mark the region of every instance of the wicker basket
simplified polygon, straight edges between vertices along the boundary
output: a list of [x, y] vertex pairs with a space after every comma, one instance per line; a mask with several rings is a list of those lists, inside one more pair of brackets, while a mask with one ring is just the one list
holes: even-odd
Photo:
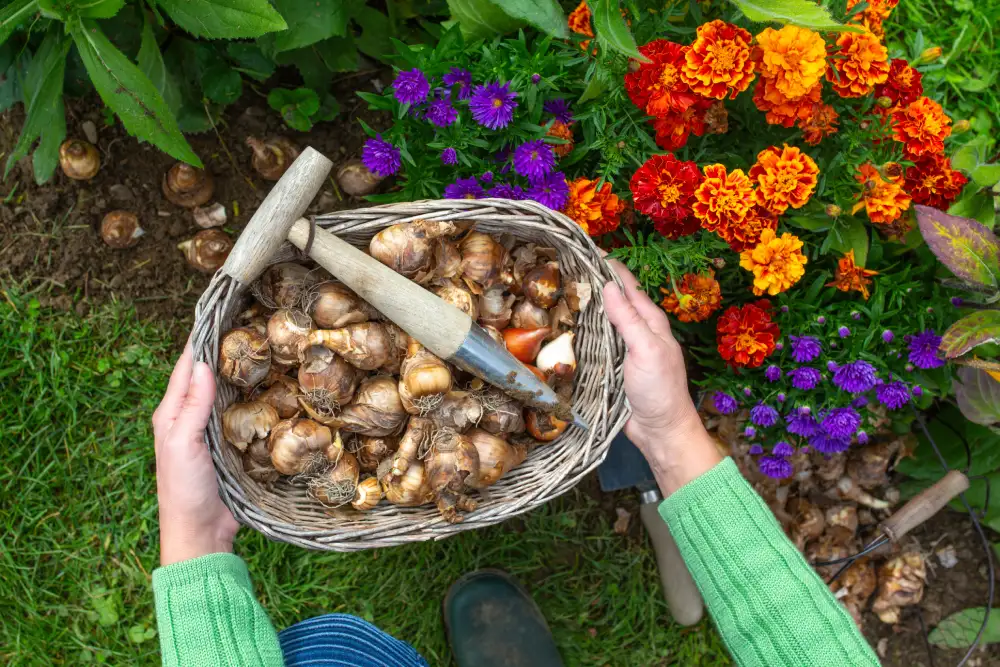
[[[253, 481], [244, 471], [239, 455], [221, 436], [220, 414], [240, 396], [238, 390], [221, 381], [206, 436], [215, 464], [222, 498], [240, 522], [277, 540], [319, 550], [352, 551], [443, 538], [465, 530], [491, 525], [528, 511], [566, 492], [604, 460], [612, 438], [622, 427], [630, 412], [623, 390], [622, 367], [625, 346], [604, 315], [600, 287], [609, 280], [618, 280], [588, 236], [569, 218], [533, 202], [489, 199], [426, 201], [338, 212], [316, 218], [317, 224], [358, 247], [366, 248], [372, 235], [389, 225], [419, 219], [472, 220], [479, 230], [490, 233], [511, 233], [518, 238], [557, 248], [562, 273], [594, 284], [594, 298], [579, 318], [577, 332], [578, 373], [573, 396], [574, 409], [591, 425], [587, 432], [572, 426], [553, 443], [535, 449], [526, 461], [502, 478], [460, 524], [448, 524], [433, 506], [402, 508], [384, 502], [371, 512], [331, 511], [307, 495], [306, 489], [284, 479], [270, 486]], [[249, 300], [248, 287], [220, 270], [198, 302], [193, 337], [195, 356], [217, 370], [219, 339]], [[272, 263], [303, 257], [287, 242]]]

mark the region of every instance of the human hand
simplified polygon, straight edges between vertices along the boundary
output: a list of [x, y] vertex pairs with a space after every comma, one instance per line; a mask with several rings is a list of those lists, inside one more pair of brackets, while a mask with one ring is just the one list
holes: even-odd
[[642, 291], [635, 277], [620, 262], [609, 260], [611, 266], [621, 278], [625, 288], [624, 294], [613, 281], [608, 283], [603, 288], [604, 305], [607, 315], [626, 343], [627, 353], [624, 365], [624, 389], [633, 411], [624, 432], [639, 448], [649, 462], [663, 493], [667, 495], [712, 467], [721, 460], [721, 456], [701, 422], [689, 393], [682, 350], [672, 335], [669, 321], [665, 312]]
[[194, 363], [190, 343], [173, 369], [165, 395], [152, 417], [155, 445], [160, 532], [161, 566], [213, 553], [232, 552], [234, 538], [239, 525], [221, 499], [211, 457], [204, 436], [216, 392], [215, 379], [208, 365], [203, 362]]

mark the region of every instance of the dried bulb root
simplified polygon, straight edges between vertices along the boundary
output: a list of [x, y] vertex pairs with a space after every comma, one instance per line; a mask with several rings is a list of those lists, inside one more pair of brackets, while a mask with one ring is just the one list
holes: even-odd
[[395, 345], [386, 326], [379, 322], [364, 322], [330, 330], [314, 330], [309, 333], [301, 349], [304, 353], [305, 345], [319, 345], [329, 348], [357, 368], [363, 370], [375, 370], [391, 362], [395, 353]]
[[248, 388], [256, 386], [268, 376], [271, 365], [271, 350], [267, 338], [257, 330], [249, 328], [239, 328], [227, 332], [220, 342], [218, 365], [220, 376], [234, 386]]
[[353, 501], [356, 496], [359, 481], [360, 471], [358, 463], [354, 455], [343, 450], [335, 464], [317, 473], [307, 475], [305, 480], [310, 495], [324, 505], [330, 507], [338, 507]]
[[59, 148], [59, 163], [64, 174], [74, 180], [90, 180], [98, 173], [101, 163], [97, 148], [87, 141], [76, 139], [70, 139], [63, 142]]
[[308, 311], [315, 282], [315, 278], [313, 272], [298, 264], [287, 262], [272, 265], [265, 270], [258, 281], [253, 286], [252, 290], [256, 298], [265, 306], [272, 309], [296, 309]]
[[272, 181], [278, 180], [287, 170], [299, 155], [299, 150], [291, 141], [283, 137], [274, 137], [264, 141], [251, 136], [245, 141], [253, 152], [252, 166], [262, 178]]
[[122, 210], [115, 210], [106, 214], [102, 220], [100, 232], [102, 239], [110, 248], [123, 249], [136, 245], [145, 232], [140, 225], [137, 215], [131, 212]]
[[222, 418], [223, 435], [227, 441], [241, 452], [245, 452], [251, 443], [259, 439], [267, 438], [273, 428], [280, 420], [278, 413], [273, 407], [261, 401], [255, 401], [247, 403], [235, 403], [229, 406], [224, 412]]
[[419, 220], [414, 222], [396, 224], [382, 230], [372, 238], [369, 247], [370, 254], [378, 260], [403, 276], [413, 279], [420, 274], [428, 274], [434, 257], [435, 239], [454, 234], [456, 230], [454, 222]]
[[214, 193], [214, 179], [210, 173], [182, 162], [178, 162], [165, 174], [162, 184], [163, 195], [172, 203], [185, 208], [193, 208], [201, 206], [210, 201]]
[[375, 508], [383, 498], [383, 494], [381, 486], [376, 478], [372, 477], [368, 477], [360, 482], [357, 486], [354, 498], [351, 502], [351, 506], [356, 510], [361, 511], [368, 511]]
[[233, 247], [233, 241], [226, 233], [218, 229], [207, 229], [199, 232], [193, 237], [181, 243], [176, 247], [184, 253], [185, 258], [190, 266], [203, 273], [213, 273], [222, 267]]

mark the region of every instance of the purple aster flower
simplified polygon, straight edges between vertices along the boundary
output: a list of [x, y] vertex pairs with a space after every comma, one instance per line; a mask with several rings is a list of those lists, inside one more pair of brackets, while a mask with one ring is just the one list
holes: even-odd
[[458, 100], [468, 99], [471, 94], [471, 84], [472, 80], [471, 73], [467, 70], [453, 66], [446, 75], [441, 78], [445, 86], [450, 87], [458, 86]]
[[877, 381], [874, 367], [868, 362], [860, 360], [841, 365], [833, 374], [833, 383], [842, 390], [852, 393], [861, 393], [869, 391], [876, 385]]
[[915, 385], [912, 389], [911, 391], [913, 396], [918, 397], [922, 396], [923, 392], [922, 388], [918, 385]]
[[485, 183], [489, 183], [493, 181], [494, 175], [492, 171], [486, 171], [480, 176], [480, 180]]
[[817, 323], [822, 325], [826, 323], [826, 319], [825, 316], [820, 316], [816, 319]]
[[536, 85], [540, 82], [542, 78], [540, 74], [535, 73], [531, 76], [531, 80], [532, 84], [536, 84]]
[[481, 197], [485, 194], [483, 189], [475, 178], [460, 178], [453, 183], [447, 186], [444, 191], [444, 197], [448, 199], [477, 199]]
[[469, 103], [470, 110], [474, 120], [479, 124], [493, 130], [505, 128], [513, 120], [514, 110], [519, 104], [514, 100], [518, 93], [509, 90], [510, 82], [502, 84], [495, 82], [485, 86], [481, 85], [475, 87]]
[[769, 477], [776, 479], [783, 479], [791, 476], [794, 472], [792, 463], [783, 457], [768, 455], [761, 457], [758, 461], [758, 466], [761, 473]]
[[794, 454], [794, 448], [787, 441], [780, 441], [773, 446], [772, 450], [772, 454], [776, 456], [790, 456]]
[[792, 358], [799, 363], [807, 363], [812, 361], [818, 357], [822, 352], [822, 348], [820, 342], [817, 338], [810, 336], [805, 336], [801, 337], [795, 336], [790, 336]]
[[542, 178], [531, 182], [530, 187], [527, 192], [527, 198], [536, 201], [553, 210], [560, 210], [567, 202], [569, 195], [569, 188], [565, 176], [562, 172], [554, 172]]
[[370, 171], [379, 176], [385, 177], [396, 173], [401, 168], [400, 151], [389, 142], [382, 140], [379, 133], [376, 138], [367, 139], [362, 150], [362, 162]]
[[856, 320], [860, 320], [861, 318], [861, 313], [857, 311], [852, 311], [851, 315], [852, 319]]
[[846, 326], [841, 326], [838, 330], [838, 335], [842, 338], [850, 337], [851, 333], [850, 329]]
[[571, 112], [565, 99], [557, 98], [545, 102], [543, 106], [544, 111], [553, 115], [555, 119], [568, 125], [573, 122], [573, 117]]
[[440, 156], [441, 162], [447, 165], [452, 165], [457, 164], [458, 161], [456, 149], [452, 147], [448, 147], [442, 151]]
[[789, 312], [789, 306], [785, 305], [780, 306], [780, 310], [782, 313], [786, 313]]
[[855, 399], [851, 402], [852, 407], [858, 409], [862, 409], [868, 406], [869, 400], [866, 396], [862, 396]]
[[869, 440], [868, 434], [864, 431], [859, 431], [857, 434], [857, 440], [860, 445], [864, 445], [868, 444]]
[[835, 372], [838, 368], [839, 367], [837, 363], [831, 360], [829, 361], [828, 361], [826, 365], [827, 369], [831, 372]]
[[842, 408], [835, 408], [825, 411], [822, 417], [821, 426], [824, 432], [828, 435], [835, 438], [851, 438], [861, 425], [861, 419], [857, 412], [851, 407], [844, 407]]
[[425, 101], [430, 91], [430, 85], [424, 73], [418, 67], [408, 71], [400, 71], [396, 77], [392, 84], [395, 98], [402, 104], [415, 104]]
[[775, 349], [779, 351], [780, 351], [784, 349], [784, 343], [780, 341], [776, 344]]
[[806, 391], [811, 390], [816, 387], [821, 380], [821, 374], [817, 369], [803, 366], [789, 371], [786, 375], [792, 378], [792, 385], [794, 388]]
[[781, 378], [782, 374], [780, 367], [773, 365], [769, 365], [765, 371], [765, 377], [767, 381], [772, 383], [777, 382]]
[[749, 449], [748, 453], [754, 456], [759, 455], [763, 453], [763, 447], [759, 444], [753, 444]]
[[752, 396], [752, 391], [750, 387], [744, 387], [743, 391], [744, 395], [748, 397]]
[[811, 408], [808, 406], [801, 406], [797, 408], [797, 410], [798, 414], [805, 415], [810, 415], [811, 413]]
[[726, 393], [716, 391], [713, 396], [713, 402], [714, 406], [721, 414], [726, 415], [732, 414], [736, 412], [738, 408], [738, 403], [734, 397]]
[[753, 438], [756, 434], [756, 429], [752, 426], [747, 426], [744, 431], [744, 436], [747, 438]]
[[517, 147], [513, 154], [513, 163], [515, 172], [532, 180], [536, 180], [551, 172], [555, 165], [555, 156], [550, 145], [541, 140], [530, 140]]
[[895, 335], [892, 331], [887, 329], [882, 332], [881, 336], [882, 340], [886, 343], [891, 343], [894, 339]]
[[458, 111], [451, 104], [450, 99], [439, 99], [430, 104], [426, 112], [425, 117], [429, 122], [438, 127], [446, 127], [454, 123], [458, 116]]
[[962, 306], [964, 302], [964, 300], [960, 297], [955, 296], [950, 298], [950, 302], [953, 306], [958, 307]]
[[927, 329], [918, 334], [907, 337], [910, 352], [908, 360], [917, 367], [923, 369], [931, 369], [943, 366], [945, 362], [939, 352], [941, 337], [936, 335], [933, 330]]
[[809, 442], [811, 447], [823, 454], [835, 454], [848, 450], [851, 444], [850, 437], [845, 438], [835, 437], [825, 434], [818, 434], [810, 438]]
[[890, 410], [895, 410], [904, 406], [910, 402], [910, 391], [906, 384], [902, 382], [896, 381], [883, 384], [875, 388], [875, 395], [879, 402]]
[[786, 396], [783, 392], [777, 394], [776, 400], [781, 403], [785, 402], [786, 398]]
[[490, 189], [488, 192], [489, 197], [495, 198], [515, 200], [523, 200], [525, 196], [523, 189], [518, 186], [505, 183], [500, 183]]
[[750, 418], [753, 423], [759, 426], [766, 428], [773, 426], [778, 421], [779, 417], [778, 411], [768, 405], [762, 403], [753, 407], [750, 412]]
[[800, 414], [796, 414], [786, 419], [787, 422], [786, 431], [794, 435], [798, 435], [804, 437], [811, 437], [821, 432], [820, 428], [816, 421], [810, 415]]

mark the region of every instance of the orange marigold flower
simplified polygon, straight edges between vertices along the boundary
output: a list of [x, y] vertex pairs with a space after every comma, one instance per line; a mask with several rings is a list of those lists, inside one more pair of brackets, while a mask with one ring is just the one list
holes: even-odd
[[580, 177], [568, 183], [569, 189], [569, 197], [562, 212], [575, 221], [591, 236], [598, 236], [616, 230], [620, 223], [620, 216], [623, 206], [618, 197], [612, 193], [610, 183], [605, 182], [601, 188], [597, 189], [598, 181]]
[[695, 200], [692, 204], [692, 210], [695, 216], [701, 223], [702, 228], [715, 233], [728, 242], [732, 237], [732, 228], [743, 223], [753, 203], [754, 196], [750, 180], [742, 170], [736, 169], [728, 174], [725, 166], [721, 164], [712, 164], [703, 169], [704, 179], [695, 191]]
[[764, 230], [769, 229], [773, 231], [777, 229], [778, 219], [776, 215], [761, 206], [754, 205], [749, 211], [741, 224], [729, 228], [730, 236], [728, 242], [732, 250], [739, 252], [757, 245]]
[[757, 189], [755, 195], [757, 203], [777, 215], [784, 213], [789, 207], [800, 208], [807, 203], [815, 189], [819, 170], [813, 159], [804, 153], [797, 147], [785, 144], [782, 149], [772, 146], [760, 152], [757, 157], [757, 161], [749, 172], [750, 180], [756, 180]]
[[875, 35], [881, 38], [884, 34], [883, 25], [884, 20], [889, 18], [892, 9], [898, 5], [899, 0], [848, 0], [847, 7], [848, 12], [861, 2], [866, 1], [868, 5], [866, 9], [852, 17], [850, 23], [861, 25], [869, 30]]
[[795, 100], [788, 100], [776, 87], [772, 80], [762, 77], [755, 88], [753, 101], [759, 110], [766, 112], [766, 119], [769, 124], [781, 125], [785, 127], [791, 127], [798, 121], [806, 120], [812, 115], [814, 107], [821, 103], [821, 94], [822, 84], [818, 83], [803, 96]]
[[577, 7], [568, 17], [567, 23], [569, 28], [572, 32], [593, 38], [595, 35], [591, 27], [591, 12], [587, 4], [586, 0], [582, 0]]
[[676, 290], [661, 288], [661, 291], [665, 296], [660, 305], [668, 312], [675, 315], [682, 322], [698, 322], [706, 320], [710, 315], [721, 307], [721, 287], [714, 277], [714, 272], [710, 271], [705, 274], [696, 274], [688, 273], [684, 274], [680, 284], [676, 286]]
[[680, 161], [672, 154], [651, 156], [632, 176], [630, 184], [635, 209], [651, 218], [657, 231], [671, 239], [692, 233], [699, 228], [697, 220], [692, 221], [691, 203], [695, 191], [701, 180], [701, 174], [694, 161]]
[[658, 146], [666, 150], [672, 151], [683, 147], [692, 133], [696, 136], [704, 136], [706, 129], [705, 114], [712, 101], [704, 98], [699, 98], [694, 104], [683, 112], [669, 112], [662, 116], [654, 118], [651, 122], [656, 133], [655, 139]]
[[826, 47], [822, 36], [814, 31], [793, 26], [786, 26], [778, 30], [767, 28], [756, 36], [757, 48], [754, 53], [761, 77], [770, 79], [778, 91], [790, 101], [808, 94], [822, 78], [826, 69]]
[[748, 31], [720, 20], [714, 20], [697, 27], [697, 37], [686, 52], [684, 65], [681, 71], [681, 79], [697, 94], [721, 100], [729, 93], [731, 100], [748, 88], [754, 77], [755, 64], [751, 56], [750, 44], [752, 37]]
[[896, 140], [904, 144], [904, 153], [907, 157], [914, 158], [928, 152], [941, 154], [944, 150], [943, 140], [951, 134], [951, 120], [944, 112], [940, 104], [926, 97], [920, 97], [907, 106], [896, 110], [892, 113], [893, 133]]
[[901, 216], [902, 212], [908, 209], [912, 199], [903, 189], [899, 180], [885, 179], [872, 164], [868, 163], [861, 166], [855, 179], [863, 186], [859, 201], [852, 210], [852, 214], [864, 208], [871, 222], [881, 224], [891, 223]]
[[836, 133], [839, 115], [832, 105], [821, 103], [813, 106], [811, 114], [808, 118], [798, 121], [798, 125], [803, 133], [803, 140], [810, 145], [818, 145], [825, 137]]
[[731, 366], [753, 368], [760, 366], [766, 357], [774, 351], [780, 334], [779, 327], [771, 320], [770, 311], [771, 305], [767, 300], [762, 299], [754, 303], [746, 304], [741, 307], [731, 306], [720, 316], [717, 325], [717, 348], [721, 357]]
[[759, 243], [753, 248], [744, 249], [741, 254], [740, 266], [754, 274], [753, 291], [758, 296], [767, 292], [771, 297], [787, 290], [800, 280], [805, 271], [805, 265], [808, 260], [802, 252], [803, 242], [793, 234], [785, 233], [778, 238], [774, 230], [766, 229], [761, 233]]
[[915, 203], [946, 210], [959, 195], [968, 180], [963, 174], [952, 169], [949, 158], [940, 154], [927, 153], [915, 159], [913, 166], [907, 168], [905, 172], [905, 188]]
[[651, 62], [640, 62], [637, 70], [625, 74], [625, 85], [627, 93], [634, 104], [651, 116], [658, 117], [671, 112], [681, 113], [688, 109], [698, 98], [682, 80], [680, 73], [685, 61], [687, 47], [661, 38], [639, 47], [639, 51]]
[[875, 85], [883, 83], [887, 80], [889, 70], [887, 50], [875, 35], [868, 31], [861, 33], [843, 32], [836, 42], [838, 48], [831, 58], [826, 77], [837, 94], [844, 98], [861, 97], [872, 92]]
[[866, 301], [870, 296], [868, 287], [872, 284], [870, 277], [878, 275], [878, 272], [858, 267], [855, 262], [854, 249], [851, 249], [839, 260], [835, 275], [835, 279], [826, 286], [835, 287], [841, 291], [846, 292], [853, 290], [860, 292]]
[[885, 82], [876, 86], [874, 90], [875, 97], [887, 97], [891, 102], [890, 109], [899, 106], [906, 106], [917, 100], [923, 93], [922, 74], [903, 59], [896, 58], [891, 61], [888, 76]]
[[570, 154], [574, 147], [572, 130], [567, 124], [559, 120], [554, 120], [545, 135], [568, 141], [564, 144], [551, 144], [552, 149], [557, 156], [561, 158]]

